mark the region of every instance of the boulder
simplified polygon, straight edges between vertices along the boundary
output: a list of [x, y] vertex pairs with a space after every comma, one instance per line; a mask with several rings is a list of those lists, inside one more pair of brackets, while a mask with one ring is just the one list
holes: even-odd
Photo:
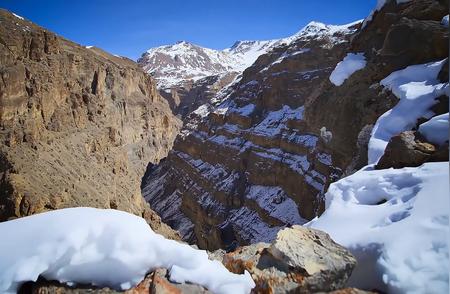
[[333, 241], [327, 233], [299, 226], [293, 226], [279, 232], [275, 241], [271, 244], [259, 243], [240, 248], [235, 251], [223, 255], [223, 262], [230, 271], [237, 273], [241, 273], [245, 270], [249, 271], [256, 284], [255, 292], [262, 293], [280, 293], [293, 292], [308, 293], [324, 291], [330, 291], [343, 288], [352, 271], [356, 264], [355, 258], [344, 248]]
[[383, 155], [380, 159], [375, 168], [378, 169], [394, 168], [413, 167], [419, 166], [426, 162], [433, 161], [448, 161], [448, 144], [444, 146], [436, 146], [428, 142], [415, 131], [405, 131], [391, 138], [387, 146]]

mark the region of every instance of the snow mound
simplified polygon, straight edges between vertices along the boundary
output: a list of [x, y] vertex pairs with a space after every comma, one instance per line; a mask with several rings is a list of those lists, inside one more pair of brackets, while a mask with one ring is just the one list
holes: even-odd
[[336, 66], [329, 78], [332, 83], [337, 86], [341, 86], [345, 80], [349, 78], [353, 73], [364, 68], [366, 65], [366, 61], [363, 53], [348, 53], [346, 57], [340, 62]]
[[449, 254], [448, 247], [449, 225], [449, 174], [448, 161], [438, 163], [427, 163], [417, 168], [411, 168], [380, 170], [362, 170], [331, 185], [326, 195], [326, 210], [320, 217], [309, 222], [306, 226], [322, 230], [330, 234], [335, 241], [347, 247], [358, 258], [358, 264], [350, 280], [350, 285], [369, 289], [377, 289], [389, 293], [449, 293]]
[[418, 119], [422, 117], [430, 118], [435, 114], [429, 109], [437, 102], [435, 98], [448, 92], [449, 87], [449, 83], [441, 83], [436, 79], [446, 59], [441, 61], [409, 66], [405, 69], [393, 72], [379, 83], [392, 91], [400, 100], [396, 106], [379, 117], [372, 131], [372, 135], [369, 141], [369, 164], [376, 164], [383, 154], [386, 147], [391, 137], [404, 131], [412, 129], [416, 124]]
[[424, 135], [427, 140], [431, 142], [439, 145], [443, 145], [447, 141], [449, 141], [449, 113], [448, 113], [433, 117], [432, 119], [424, 123], [419, 126], [419, 132]]
[[58, 210], [0, 223], [0, 232], [3, 237], [0, 242], [0, 293], [15, 293], [22, 283], [29, 281], [36, 281], [39, 275], [49, 280], [56, 280], [71, 285], [76, 283], [110, 287], [120, 290], [125, 290], [139, 283], [150, 270], [162, 267], [170, 269], [170, 280], [177, 282], [189, 282], [202, 285], [215, 293], [249, 293], [255, 284], [247, 271], [242, 275], [230, 273], [220, 262], [209, 260], [206, 252], [165, 238], [153, 232], [144, 219], [121, 211], [90, 208], [70, 208]]

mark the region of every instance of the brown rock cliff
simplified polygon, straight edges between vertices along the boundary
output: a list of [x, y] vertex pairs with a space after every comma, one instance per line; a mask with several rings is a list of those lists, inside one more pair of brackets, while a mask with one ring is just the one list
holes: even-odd
[[166, 101], [158, 94], [152, 79], [140, 69], [138, 65], [129, 59], [113, 56], [97, 48], [86, 48], [58, 36], [26, 20], [19, 18], [4, 10], [0, 11], [0, 221], [32, 214], [47, 210], [75, 206], [86, 206], [118, 209], [144, 216], [157, 231], [163, 227], [158, 216], [150, 209], [141, 196], [139, 186], [148, 162], [156, 163], [168, 153], [181, 123], [172, 114]]

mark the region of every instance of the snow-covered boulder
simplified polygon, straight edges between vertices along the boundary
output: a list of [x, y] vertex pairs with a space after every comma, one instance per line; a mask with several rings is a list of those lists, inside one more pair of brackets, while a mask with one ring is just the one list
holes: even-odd
[[248, 272], [241, 275], [231, 273], [218, 261], [209, 260], [206, 251], [194, 249], [188, 245], [167, 239], [153, 232], [144, 219], [121, 211], [89, 208], [68, 208], [44, 213], [0, 223], [0, 233], [3, 237], [0, 241], [0, 293], [15, 293], [23, 282], [35, 281], [40, 277], [50, 280], [54, 280], [71, 285], [78, 284], [91, 284], [97, 286], [106, 286], [120, 290], [125, 290], [139, 283], [151, 269], [162, 268], [170, 269], [170, 280], [179, 283], [190, 282], [204, 286], [214, 293], [248, 293], [255, 285]]

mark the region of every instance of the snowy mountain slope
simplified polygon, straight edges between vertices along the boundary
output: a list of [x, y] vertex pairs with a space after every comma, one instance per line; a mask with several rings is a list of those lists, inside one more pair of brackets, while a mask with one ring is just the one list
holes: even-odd
[[198, 46], [185, 41], [180, 41], [173, 45], [163, 46], [148, 50], [138, 61], [145, 71], [153, 75], [158, 81], [158, 87], [166, 89], [179, 84], [186, 80], [197, 80], [204, 77], [219, 74], [233, 69], [231, 65], [235, 62], [230, 54], [223, 52]]
[[361, 21], [340, 26], [323, 24], [318, 22], [311, 22], [297, 33], [289, 37], [285, 38], [261, 41], [237, 41], [232, 47], [221, 50], [216, 50], [203, 47], [184, 41], [180, 41], [175, 44], [152, 48], [145, 52], [138, 61], [141, 66], [157, 80], [159, 89], [168, 89], [181, 84], [189, 80], [196, 81], [204, 77], [232, 72], [241, 72], [254, 63], [259, 56], [268, 52], [272, 49], [276, 47], [289, 44], [295, 40], [302, 38], [307, 39], [312, 37], [317, 38], [318, 36], [329, 37], [335, 42], [341, 42], [342, 39], [332, 36], [339, 32], [348, 33], [352, 31], [350, 27]]

